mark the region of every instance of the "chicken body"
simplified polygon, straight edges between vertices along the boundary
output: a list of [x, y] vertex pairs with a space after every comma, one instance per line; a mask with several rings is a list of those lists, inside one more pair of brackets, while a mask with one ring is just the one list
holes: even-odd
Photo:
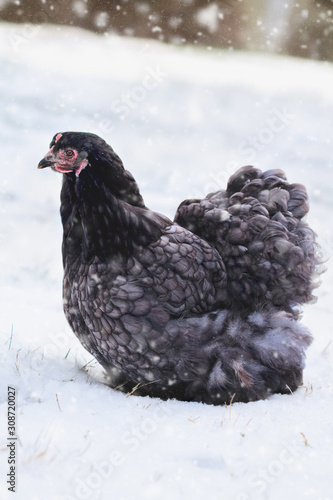
[[[186, 201], [178, 209], [175, 222], [146, 208], [133, 177], [123, 167], [119, 158], [103, 140], [92, 134], [68, 132], [55, 135], [51, 143], [51, 148], [39, 165], [40, 169], [47, 166], [64, 174], [61, 198], [61, 214], [64, 231], [63, 244], [64, 281], [63, 286], [64, 309], [68, 322], [83, 345], [107, 370], [112, 385], [128, 390], [137, 387], [140, 394], [217, 404], [231, 401], [248, 401], [264, 398], [275, 392], [291, 392], [301, 384], [306, 349], [312, 337], [298, 322], [293, 306], [310, 300], [316, 264], [314, 234], [301, 220], [306, 200], [297, 203], [293, 197], [300, 213], [292, 215], [286, 204], [281, 206], [287, 184], [284, 177], [269, 186], [260, 171], [249, 167], [240, 171], [230, 182], [227, 190], [211, 195], [207, 199]], [[267, 202], [271, 189], [276, 189], [274, 215]], [[282, 282], [287, 285], [288, 293], [273, 294]], [[263, 201], [254, 196], [253, 180], [257, 180], [256, 188]], [[251, 197], [247, 196], [243, 189], [252, 182]], [[290, 188], [288, 193], [301, 193], [300, 188]], [[296, 268], [300, 263], [301, 251], [303, 267]]]

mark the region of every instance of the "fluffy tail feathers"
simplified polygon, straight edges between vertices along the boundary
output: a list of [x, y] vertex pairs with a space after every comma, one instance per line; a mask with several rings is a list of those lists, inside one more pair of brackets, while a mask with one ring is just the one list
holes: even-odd
[[[174, 398], [185, 401], [195, 401], [210, 404], [220, 405], [231, 401], [246, 402], [264, 399], [275, 393], [290, 393], [296, 390], [302, 383], [305, 360], [305, 351], [312, 341], [312, 337], [306, 329], [287, 312], [270, 308], [263, 311], [255, 312], [245, 316], [226, 310], [204, 314], [196, 317], [173, 320], [167, 326], [168, 335], [178, 331], [174, 341], [168, 349], [168, 356], [172, 363], [153, 370], [151, 365], [146, 373], [145, 368], [131, 372], [126, 368], [121, 375], [126, 384], [123, 389], [141, 395], [157, 396], [163, 399]], [[154, 353], [154, 359], [158, 359], [159, 354]], [[140, 379], [136, 378], [139, 372]]]
[[203, 346], [195, 346], [196, 342], [194, 338], [187, 339], [192, 346], [192, 350], [182, 353], [182, 361], [177, 371], [180, 379], [187, 379], [188, 383], [186, 387], [184, 400], [194, 400], [216, 404], [233, 401], [242, 401], [247, 402], [266, 398], [274, 393], [290, 393], [297, 389], [302, 383], [302, 376], [305, 360], [305, 351], [313, 340], [308, 331], [289, 314], [283, 311], [276, 311], [268, 310], [253, 313], [243, 318], [231, 312], [221, 311], [207, 323], [207, 335], [212, 336], [209, 342]]
[[313, 291], [316, 286], [315, 279], [318, 274], [319, 259], [317, 253], [316, 235], [303, 219], [309, 208], [307, 193], [305, 187], [299, 184], [289, 184], [283, 172], [279, 170], [271, 170], [264, 172], [252, 167], [242, 167], [230, 178], [226, 191], [222, 190], [211, 194], [202, 200], [187, 200], [181, 204], [176, 213], [175, 221], [203, 238], [218, 250], [224, 262], [228, 277], [228, 292], [229, 302], [225, 306], [236, 309], [241, 305], [249, 311], [271, 304], [289, 311], [294, 307], [314, 300]]

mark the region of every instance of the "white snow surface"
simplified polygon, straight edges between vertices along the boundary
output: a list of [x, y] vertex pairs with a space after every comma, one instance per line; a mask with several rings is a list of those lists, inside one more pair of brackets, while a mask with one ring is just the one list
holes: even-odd
[[[0, 208], [0, 329], [1, 353], [0, 376], [0, 498], [21, 500], [202, 499], [218, 500], [289, 499], [332, 500], [333, 425], [332, 267], [329, 260], [333, 252], [333, 161], [332, 156], [333, 64], [276, 56], [168, 46], [152, 41], [100, 36], [72, 28], [0, 25], [0, 137], [1, 147]], [[292, 395], [276, 395], [265, 401], [216, 407], [202, 404], [128, 396], [104, 386], [103, 371], [70, 331], [62, 311], [61, 286], [62, 277], [61, 248], [62, 231], [59, 214], [60, 175], [36, 168], [55, 133], [69, 130], [94, 132], [107, 139], [137, 180], [148, 207], [172, 217], [182, 199], [201, 196], [225, 186], [228, 177], [237, 167], [251, 163], [262, 169], [283, 168], [291, 182], [303, 182], [308, 188], [311, 204], [309, 221], [318, 234], [328, 268], [317, 291], [318, 303], [305, 307], [303, 320], [315, 338], [308, 352], [303, 386]], [[7, 386], [16, 388], [17, 431], [16, 454], [16, 493], [7, 490], [8, 457]]]

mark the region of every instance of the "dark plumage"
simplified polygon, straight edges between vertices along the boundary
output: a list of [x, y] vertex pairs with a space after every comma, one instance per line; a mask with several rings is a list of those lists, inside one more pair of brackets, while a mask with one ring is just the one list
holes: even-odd
[[223, 259], [227, 272], [228, 307], [239, 310], [241, 305], [248, 311], [267, 305], [277, 306], [295, 314], [293, 307], [313, 300], [312, 292], [314, 287], [313, 279], [318, 262], [316, 256], [315, 235], [303, 219], [309, 208], [306, 188], [302, 185], [288, 183], [284, 173], [280, 170], [273, 170], [262, 172], [258, 169], [248, 166], [240, 169], [230, 178], [226, 191], [221, 191], [208, 195], [204, 200], [187, 200], [180, 205], [176, 213], [175, 222], [195, 233], [216, 248]]
[[175, 222], [146, 208], [137, 185], [112, 148], [95, 134], [68, 132], [55, 135], [51, 143], [50, 150], [39, 164], [39, 169], [48, 166], [64, 174], [61, 195], [61, 214], [64, 232], [63, 243], [64, 280], [63, 285], [64, 311], [70, 325], [82, 344], [106, 369], [113, 385], [128, 390], [138, 387], [139, 394], [218, 404], [231, 401], [248, 401], [264, 398], [273, 392], [291, 392], [301, 384], [306, 349], [312, 337], [298, 321], [296, 305], [312, 301], [313, 279], [318, 265], [314, 234], [302, 219], [308, 210], [307, 195], [304, 186], [288, 183], [282, 171], [263, 172], [252, 167], [243, 167], [230, 178], [227, 190], [208, 195], [204, 200], [189, 200], [182, 203], [176, 213]]

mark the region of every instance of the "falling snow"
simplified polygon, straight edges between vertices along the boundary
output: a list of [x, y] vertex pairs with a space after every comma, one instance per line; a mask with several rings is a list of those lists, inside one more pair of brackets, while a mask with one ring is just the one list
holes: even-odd
[[317, 232], [326, 259], [333, 255], [332, 204], [333, 165], [332, 161], [333, 69], [328, 64], [275, 56], [172, 47], [160, 43], [93, 35], [76, 29], [0, 25], [1, 107], [0, 127], [2, 160], [0, 186], [1, 344], [0, 385], [0, 484], [1, 498], [11, 498], [4, 479], [8, 471], [6, 441], [7, 385], [17, 388], [18, 484], [15, 500], [48, 500], [170, 499], [254, 500], [330, 499], [331, 495], [333, 397], [332, 290], [333, 275], [331, 263], [318, 291], [318, 303], [305, 308], [303, 321], [314, 334], [304, 374], [304, 386], [292, 395], [276, 395], [265, 401], [219, 407], [130, 396], [109, 389], [104, 383], [103, 371], [79, 343], [65, 323], [61, 298], [61, 226], [58, 213], [61, 176], [36, 170], [53, 134], [66, 130], [86, 130], [103, 136], [114, 148], [138, 181], [148, 207], [171, 216], [182, 199], [201, 196], [222, 186], [237, 167], [250, 163], [262, 169], [283, 168], [291, 182], [302, 182], [308, 187], [311, 205], [309, 222]]

